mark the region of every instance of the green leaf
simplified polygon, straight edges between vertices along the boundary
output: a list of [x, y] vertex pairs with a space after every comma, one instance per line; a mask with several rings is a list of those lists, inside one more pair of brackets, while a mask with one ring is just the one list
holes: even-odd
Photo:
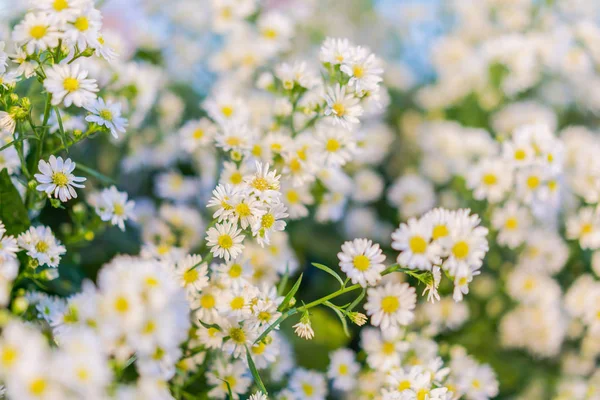
[[59, 127], [59, 131], [61, 138], [62, 143], [64, 148], [68, 155], [68, 138], [64, 130], [63, 125], [63, 124], [59, 109], [58, 107], [54, 107], [54, 109], [58, 123]]
[[296, 313], [296, 309], [293, 309], [283, 314], [264, 331], [263, 332], [254, 342], [254, 344], [258, 343], [264, 339], [269, 333], [279, 325], [286, 319], [290, 316]]
[[327, 301], [323, 303], [323, 304], [332, 309], [336, 314], [340, 320], [341, 321], [344, 333], [349, 337], [351, 336], [348, 328], [347, 321], [345, 316], [337, 306], [332, 303], [328, 301]]
[[286, 265], [286, 270], [284, 275], [282, 277], [277, 291], [278, 295], [282, 295], [285, 288], [289, 279], [289, 270], [287, 266]]
[[360, 302], [365, 296], [366, 292], [366, 288], [363, 288], [361, 293], [349, 306], [346, 310], [347, 312], [351, 312]]
[[227, 380], [219, 379], [224, 382], [226, 386], [227, 387], [229, 400], [234, 400], [234, 399], [230, 384], [229, 383]]
[[279, 312], [280, 311], [286, 308], [289, 302], [299, 289], [303, 276], [303, 274], [301, 274], [290, 291], [287, 294], [282, 302], [278, 308]]
[[7, 169], [3, 169], [0, 174], [0, 219], [4, 224], [9, 235], [17, 235], [25, 231], [30, 225], [27, 211], [17, 190], [14, 186], [8, 174]]
[[246, 345], [247, 357], [247, 359], [250, 370], [255, 382], [261, 391], [266, 395], [268, 395], [268, 393], [265, 387], [253, 361], [251, 355], [250, 351]]
[[214, 324], [208, 324], [200, 320], [199, 321], [199, 322], [204, 328], [209, 329], [213, 328], [219, 330], [217, 331], [221, 331], [221, 329], [218, 325]]
[[336, 278], [340, 284], [341, 287], [344, 287], [344, 283], [341, 277], [334, 271], [330, 268], [322, 264], [316, 263], [312, 263], [313, 266], [326, 272]]
[[80, 170], [90, 175], [99, 180], [109, 184], [114, 184], [115, 182], [114, 180], [91, 168], [84, 165], [78, 161], [76, 164], [76, 169]]

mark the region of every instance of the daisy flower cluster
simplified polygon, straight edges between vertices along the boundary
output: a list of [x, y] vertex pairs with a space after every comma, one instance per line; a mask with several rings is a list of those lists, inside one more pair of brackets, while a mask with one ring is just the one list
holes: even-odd
[[428, 286], [430, 300], [440, 299], [437, 290], [443, 272], [454, 282], [454, 301], [461, 301], [464, 294], [469, 293], [469, 285], [474, 276], [478, 275], [483, 264], [483, 259], [489, 248], [487, 237], [488, 229], [480, 225], [481, 219], [476, 215], [471, 215], [468, 209], [453, 211], [437, 208], [427, 213], [418, 219], [414, 218], [409, 219], [407, 223], [402, 223], [397, 230], [392, 233], [392, 248], [401, 252], [397, 258], [398, 264], [415, 270], [430, 271], [434, 282], [432, 286]]
[[[488, 365], [479, 363], [467, 354], [464, 348], [456, 347], [451, 350], [449, 360], [444, 361], [440, 355], [438, 345], [432, 340], [413, 332], [405, 332], [398, 330], [380, 331], [374, 328], [366, 328], [361, 333], [361, 353], [367, 357], [364, 364], [358, 361], [356, 353], [349, 349], [340, 349], [330, 354], [330, 363], [326, 375], [331, 381], [334, 392], [347, 396], [359, 398], [404, 399], [427, 399], [446, 400], [462, 398], [471, 399], [487, 399], [495, 397], [498, 393], [498, 382], [496, 376]], [[316, 378], [310, 386], [316, 387]]]
[[[98, 276], [98, 287], [87, 281], [83, 286], [83, 291], [65, 299], [37, 292], [26, 293], [25, 312], [35, 314], [43, 322], [38, 328], [49, 332], [57, 347], [50, 347], [47, 339], [39, 329], [13, 320], [4, 327], [0, 341], [0, 351], [4, 359], [2, 376], [8, 395], [12, 398], [69, 398], [94, 397], [107, 398], [110, 392], [116, 393], [116, 398], [143, 397], [152, 391], [157, 391], [153, 398], [165, 398], [166, 383], [175, 373], [175, 364], [181, 356], [180, 344], [186, 339], [189, 326], [189, 310], [184, 291], [179, 285], [172, 270], [156, 261], [124, 256], [119, 256], [103, 267]], [[134, 366], [138, 377], [132, 383], [111, 387], [115, 373], [121, 373]]]

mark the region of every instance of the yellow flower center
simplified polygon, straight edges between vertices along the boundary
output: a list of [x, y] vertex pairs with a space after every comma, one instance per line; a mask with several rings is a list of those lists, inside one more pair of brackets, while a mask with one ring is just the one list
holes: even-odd
[[193, 269], [186, 271], [183, 275], [183, 279], [186, 286], [193, 283], [198, 279], [199, 275], [199, 273], [197, 269]]
[[511, 230], [517, 229], [518, 227], [518, 221], [516, 217], [509, 217], [505, 222], [505, 228]]
[[156, 325], [154, 321], [148, 321], [145, 325], [143, 329], [143, 333], [148, 335], [153, 333], [156, 329]]
[[305, 395], [309, 397], [313, 395], [314, 391], [314, 390], [313, 386], [307, 383], [303, 383], [302, 385], [302, 389]]
[[248, 217], [252, 214], [250, 209], [248, 205], [244, 203], [239, 203], [235, 208], [236, 214], [240, 217]]
[[233, 115], [234, 111], [233, 107], [231, 106], [222, 106], [221, 108], [221, 112], [225, 117], [229, 118]]
[[196, 139], [202, 139], [200, 138], [204, 137], [204, 131], [202, 129], [198, 128], [193, 132], [193, 138]]
[[529, 176], [527, 179], [526, 183], [527, 185], [530, 189], [534, 189], [538, 187], [540, 183], [540, 181], [539, 177], [535, 176]]
[[76, 375], [79, 380], [84, 381], [88, 381], [90, 377], [90, 373], [89, 372], [86, 368], [82, 367], [81, 367], [76, 370]]
[[517, 149], [514, 154], [514, 158], [517, 160], [521, 161], [525, 159], [526, 157], [526, 153], [525, 151], [521, 149]]
[[35, 247], [37, 252], [43, 253], [47, 252], [49, 248], [49, 244], [42, 240], [38, 242]]
[[262, 31], [263, 36], [268, 39], [276, 39], [278, 35], [278, 33], [275, 29], [271, 28], [267, 28]]
[[73, 92], [79, 89], [79, 83], [77, 79], [70, 77], [64, 79], [63, 84], [64, 89], [69, 92]]
[[267, 322], [271, 319], [271, 315], [269, 312], [263, 311], [258, 314], [258, 318], [260, 321]]
[[581, 226], [581, 233], [582, 235], [589, 234], [593, 231], [593, 227], [592, 224], [588, 223], [586, 223]]
[[336, 115], [340, 117], [344, 115], [346, 111], [345, 108], [345, 106], [341, 103], [337, 102], [332, 105], [332, 108]]
[[42, 38], [46, 35], [47, 31], [47, 27], [43, 25], [38, 25], [31, 27], [29, 32], [31, 37], [38, 40]]
[[275, 218], [272, 213], [268, 213], [264, 215], [263, 215], [261, 219], [261, 226], [266, 229], [268, 229], [272, 227], [275, 222]]
[[465, 258], [469, 253], [469, 245], [464, 241], [459, 241], [454, 245], [452, 249], [452, 253], [456, 258], [461, 259]]
[[83, 32], [88, 30], [89, 28], [89, 22], [88, 18], [84, 16], [79, 16], [75, 21], [73, 25], [74, 25], [78, 30]]
[[7, 346], [3, 349], [1, 357], [1, 363], [5, 370], [6, 369], [13, 365], [17, 359], [18, 354], [15, 348], [14, 348], [10, 346]]
[[300, 161], [297, 159], [295, 158], [291, 160], [289, 164], [289, 167], [292, 172], [296, 172], [300, 171], [302, 167]]
[[100, 118], [101, 118], [107, 121], [112, 121], [113, 117], [112, 112], [108, 109], [102, 109], [99, 113]]
[[365, 72], [363, 67], [358, 65], [355, 65], [353, 68], [353, 75], [357, 78], [361, 78], [363, 77]]
[[68, 8], [68, 2], [65, 0], [55, 0], [53, 4], [53, 7], [55, 11], [61, 11], [67, 8]]
[[382, 346], [382, 352], [387, 355], [391, 355], [395, 353], [395, 347], [394, 343], [390, 342], [384, 342]]
[[436, 240], [443, 237], [446, 237], [449, 233], [448, 229], [446, 225], [437, 225], [433, 228], [432, 235], [433, 239]]
[[496, 175], [489, 173], [488, 174], [484, 174], [482, 178], [482, 182], [486, 185], [491, 186], [489, 185], [494, 185], [497, 183], [497, 179]]
[[237, 297], [235, 297], [230, 303], [231, 309], [234, 310], [239, 310], [243, 308], [245, 304], [243, 297], [239, 296]]
[[339, 150], [341, 146], [340, 142], [336, 139], [329, 139], [327, 142], [325, 147], [326, 151], [333, 153]]
[[387, 296], [382, 299], [381, 304], [381, 309], [382, 309], [384, 313], [392, 313], [396, 311], [399, 307], [400, 303], [397, 297], [393, 296]]
[[369, 269], [370, 265], [370, 261], [368, 257], [364, 255], [357, 255], [359, 256], [355, 256], [353, 260], [353, 264], [356, 269], [360, 271], [365, 271]]
[[264, 191], [268, 189], [269, 189], [269, 185], [266, 179], [265, 179], [261, 177], [257, 177], [252, 181], [251, 186], [254, 188], [260, 191]]
[[114, 303], [114, 307], [116, 311], [120, 313], [124, 313], [128, 311], [129, 307], [129, 303], [127, 299], [122, 296], [118, 296]]
[[429, 390], [424, 388], [422, 389], [420, 389], [417, 394], [417, 400], [426, 400], [428, 396], [429, 392]]
[[241, 173], [239, 172], [235, 172], [231, 174], [230, 178], [230, 182], [235, 185], [242, 183], [243, 178]]
[[338, 366], [338, 371], [340, 375], [347, 375], [348, 371], [348, 366], [346, 364], [342, 364]]
[[299, 194], [294, 190], [289, 190], [286, 195], [288, 202], [294, 204], [292, 203], [297, 203], [299, 200]]
[[230, 136], [225, 140], [226, 144], [227, 144], [232, 147], [238, 146], [241, 144], [241, 140], [237, 137], [233, 136]]
[[478, 389], [481, 388], [481, 383], [478, 379], [474, 379], [472, 382], [472, 386], [474, 389]]
[[266, 347], [265, 343], [261, 342], [257, 345], [252, 347], [252, 352], [257, 355], [259, 355], [263, 354], [266, 348]]
[[410, 381], [406, 380], [402, 380], [398, 385], [398, 389], [399, 391], [403, 391], [409, 389], [410, 389], [411, 385]]
[[60, 172], [54, 172], [52, 176], [52, 183], [58, 186], [62, 187], [67, 185], [68, 181], [68, 177], [64, 173]]
[[201, 298], [200, 302], [203, 309], [212, 309], [215, 305], [215, 299], [213, 295], [209, 294], [204, 294]]
[[242, 273], [242, 269], [243, 270], [241, 265], [236, 263], [237, 264], [232, 264], [229, 270], [228, 274], [231, 278], [235, 278], [239, 277]]
[[115, 215], [120, 216], [124, 215], [125, 211], [123, 205], [116, 203], [114, 204], [113, 205], [113, 211]]
[[235, 342], [239, 344], [245, 343], [246, 337], [245, 333], [242, 328], [233, 328], [229, 330], [229, 335], [231, 339]]
[[535, 286], [535, 280], [531, 278], [527, 278], [523, 283], [523, 289], [526, 291], [531, 291]]
[[32, 381], [31, 382], [29, 386], [29, 391], [32, 395], [36, 396], [40, 396], [44, 394], [47, 388], [47, 382], [45, 379], [41, 378], [37, 378]]
[[416, 254], [424, 254], [427, 248], [427, 243], [423, 237], [419, 236], [414, 236], [409, 239], [409, 246], [412, 252]]
[[233, 240], [230, 235], [226, 234], [224, 234], [218, 237], [218, 244], [221, 248], [226, 249], [230, 249], [233, 245]]

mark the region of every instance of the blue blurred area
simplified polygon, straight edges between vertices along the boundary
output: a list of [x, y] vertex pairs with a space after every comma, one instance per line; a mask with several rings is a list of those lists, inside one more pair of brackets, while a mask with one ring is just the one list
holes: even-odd
[[401, 34], [401, 43], [396, 47], [401, 49], [398, 54], [393, 54], [397, 59], [409, 65], [416, 79], [421, 82], [431, 79], [433, 75], [433, 70], [429, 58], [429, 51], [434, 41], [446, 31], [450, 22], [447, 15], [443, 14], [443, 2], [439, 0], [375, 0], [376, 8], [381, 17], [387, 20], [396, 27]]

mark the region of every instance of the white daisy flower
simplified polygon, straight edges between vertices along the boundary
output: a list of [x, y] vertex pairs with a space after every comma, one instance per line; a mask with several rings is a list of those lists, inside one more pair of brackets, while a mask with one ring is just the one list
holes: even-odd
[[71, 173], [77, 165], [69, 159], [63, 161], [62, 157], [57, 158], [53, 155], [51, 155], [48, 162], [41, 160], [39, 161], [38, 168], [41, 173], [33, 175], [39, 183], [36, 188], [39, 191], [45, 191], [49, 196], [53, 194], [55, 198], [59, 198], [61, 202], [65, 202], [72, 198], [77, 198], [77, 194], [74, 188], [83, 188], [85, 185], [78, 183], [86, 181], [86, 177], [77, 177]]
[[12, 259], [16, 258], [16, 254], [19, 250], [16, 239], [11, 235], [5, 235], [6, 231], [5, 225], [0, 220], [0, 266], [3, 260], [6, 261], [6, 259], [12, 258]]
[[216, 126], [207, 118], [203, 118], [196, 120], [191, 120], [185, 123], [180, 129], [178, 133], [181, 140], [181, 146], [183, 150], [191, 153], [200, 147], [210, 144], [217, 130]]
[[175, 273], [178, 278], [181, 285], [186, 291], [190, 298], [194, 298], [196, 294], [202, 290], [207, 286], [209, 281], [208, 274], [208, 264], [202, 261], [202, 257], [198, 255], [187, 255], [185, 258], [177, 262], [175, 269]]
[[433, 229], [428, 219], [424, 218], [419, 220], [412, 218], [406, 223], [401, 224], [397, 230], [392, 233], [392, 248], [401, 252], [397, 258], [398, 264], [410, 268], [424, 270], [431, 270], [433, 266], [441, 263], [442, 249], [440, 245], [435, 241], [432, 242]]
[[0, 41], [0, 73], [4, 73], [6, 70], [8, 56], [6, 52], [5, 51], [5, 43], [4, 41]]
[[252, 347], [254, 342], [258, 337], [259, 333], [256, 329], [252, 329], [248, 324], [240, 324], [238, 318], [225, 319], [221, 326], [225, 335], [229, 336], [229, 340], [225, 341], [222, 348], [223, 352], [229, 353], [235, 358], [246, 357], [247, 349]]
[[323, 374], [318, 372], [301, 368], [296, 368], [289, 379], [289, 388], [294, 394], [296, 398], [307, 400], [325, 400], [327, 393], [327, 383]]
[[306, 340], [311, 340], [314, 336], [314, 331], [312, 328], [310, 319], [308, 313], [305, 312], [298, 323], [293, 326], [294, 332], [297, 336]]
[[245, 236], [241, 234], [241, 230], [237, 228], [236, 224], [229, 222], [222, 223], [218, 223], [213, 227], [208, 230], [206, 238], [208, 247], [210, 247], [213, 255], [223, 258], [227, 261], [237, 258], [241, 253], [244, 248], [243, 241]]
[[379, 326], [384, 330], [395, 327], [399, 327], [410, 324], [414, 318], [414, 310], [416, 303], [416, 296], [415, 289], [406, 283], [401, 284], [390, 282], [385, 285], [367, 290], [367, 302], [364, 307], [371, 319], [371, 324], [375, 326]]
[[383, 68], [381, 68], [381, 63], [379, 59], [367, 49], [361, 46], [352, 49], [350, 57], [346, 58], [340, 67], [341, 71], [350, 77], [348, 84], [353, 87], [357, 93], [361, 93], [367, 91], [375, 90], [382, 80]]
[[128, 200], [128, 194], [125, 192], [119, 192], [115, 186], [111, 186], [110, 188], [102, 190], [91, 197], [90, 202], [95, 208], [96, 213], [98, 214], [103, 221], [110, 221], [112, 225], [117, 225], [123, 232], [125, 228], [125, 221], [130, 220], [135, 218], [134, 208], [136, 203], [132, 200]]
[[254, 174], [245, 176], [244, 181], [250, 188], [254, 194], [262, 200], [270, 200], [280, 196], [279, 187], [280, 189], [280, 177], [275, 170], [269, 172], [269, 164], [263, 164], [257, 160], [255, 164], [256, 171]]
[[16, 127], [16, 122], [12, 116], [7, 112], [3, 111], [0, 111], [0, 133], [3, 134], [12, 136]]
[[346, 128], [350, 128], [351, 124], [359, 124], [360, 120], [357, 118], [362, 115], [363, 110], [359, 103], [359, 99], [355, 97], [353, 93], [347, 93], [345, 86], [340, 86], [338, 83], [335, 88], [331, 87], [328, 88], [325, 98], [327, 105], [324, 112], [326, 116], [331, 116], [334, 122], [340, 124]]
[[261, 391], [257, 391], [257, 392], [251, 395], [248, 400], [269, 400], [267, 396], [263, 393]]
[[55, 237], [49, 227], [41, 226], [36, 227], [31, 227], [25, 232], [19, 235], [17, 239], [17, 243], [19, 247], [26, 251], [27, 255], [37, 260], [42, 265], [46, 264], [52, 267], [57, 267], [60, 261], [60, 256], [66, 253], [66, 249]]
[[501, 159], [483, 159], [467, 174], [467, 184], [470, 189], [474, 190], [473, 195], [475, 199], [480, 200], [487, 199], [489, 202], [494, 203], [501, 201], [513, 185], [513, 173], [510, 164]]
[[318, 149], [321, 153], [325, 166], [333, 167], [342, 166], [352, 159], [353, 155], [357, 154], [357, 146], [352, 134], [348, 131], [342, 128], [321, 124], [316, 130], [315, 138], [318, 143]]
[[214, 361], [206, 374], [207, 384], [214, 387], [208, 393], [208, 397], [212, 399], [224, 399], [228, 397], [229, 389], [233, 393], [234, 400], [238, 400], [241, 394], [245, 394], [252, 383], [252, 379], [243, 361], [239, 360], [232, 361], [222, 358]]
[[212, 192], [213, 195], [207, 203], [207, 207], [216, 209], [212, 217], [216, 219], [220, 222], [225, 219], [228, 218], [233, 208], [233, 203], [236, 198], [241, 195], [241, 191], [245, 190], [228, 184], [219, 184]]
[[105, 102], [102, 98], [98, 98], [93, 101], [85, 105], [85, 108], [92, 113], [85, 118], [86, 121], [91, 122], [110, 129], [112, 136], [116, 139], [118, 139], [119, 134], [125, 134], [125, 128], [128, 124], [126, 118], [121, 117], [121, 104], [108, 101]]
[[36, 9], [47, 13], [52, 21], [60, 26], [69, 21], [74, 21], [81, 12], [83, 8], [87, 8], [93, 3], [89, 0], [38, 0], [33, 5]]
[[239, 223], [242, 229], [244, 230], [250, 226], [254, 226], [256, 222], [262, 218], [267, 212], [264, 208], [264, 204], [252, 196], [249, 196], [245, 193], [239, 193], [231, 200], [229, 209], [223, 214], [225, 218], [234, 223]]
[[328, 63], [333, 65], [337, 65], [341, 64], [347, 60], [351, 55], [351, 43], [346, 39], [327, 38], [322, 45], [320, 51], [320, 59], [322, 63]]
[[62, 35], [46, 13], [41, 12], [39, 13], [27, 13], [24, 18], [14, 29], [12, 34], [13, 40], [17, 43], [19, 47], [24, 46], [28, 54], [32, 54], [38, 50], [40, 52], [57, 46]]
[[489, 248], [487, 238], [488, 229], [479, 225], [481, 219], [475, 214], [469, 216], [470, 210], [466, 209], [461, 209], [456, 212], [455, 218], [450, 228], [450, 234], [445, 238], [441, 240], [442, 245], [448, 257], [443, 263], [442, 268], [446, 270], [453, 276], [459, 275], [465, 276], [469, 270], [472, 271], [479, 269], [483, 262], [484, 257]]
[[582, 249], [596, 249], [600, 248], [600, 214], [591, 207], [585, 207], [580, 209], [577, 215], [570, 216], [567, 220], [567, 238], [578, 240]]
[[328, 378], [333, 379], [333, 388], [339, 390], [346, 392], [352, 390], [357, 384], [357, 375], [360, 370], [360, 366], [356, 359], [355, 353], [349, 349], [340, 349], [330, 353], [330, 362], [327, 373]]
[[375, 286], [381, 279], [381, 273], [385, 268], [384, 262], [386, 258], [378, 244], [373, 244], [371, 240], [363, 239], [355, 239], [352, 241], [348, 241], [343, 244], [341, 248], [342, 252], [337, 255], [340, 261], [339, 265], [342, 271], [344, 271], [354, 284], [359, 283], [362, 287]]
[[528, 209], [520, 206], [516, 201], [509, 201], [501, 208], [495, 209], [492, 215], [492, 226], [499, 231], [497, 239], [499, 244], [508, 246], [509, 248], [513, 249], [522, 244], [525, 240], [530, 232], [531, 222], [531, 216]]
[[18, 64], [17, 71], [18, 76], [23, 76], [26, 80], [35, 74], [35, 69], [37, 66], [37, 62], [33, 60], [28, 60], [28, 55], [21, 47], [15, 48], [15, 53], [11, 54], [10, 58], [12, 62]]
[[283, 219], [288, 217], [286, 206], [281, 202], [277, 201], [270, 204], [270, 206], [264, 214], [258, 218], [252, 227], [252, 233], [258, 243], [262, 246], [270, 244], [270, 233], [278, 231], [282, 231], [285, 229], [286, 223]]
[[73, 64], [67, 64], [53, 65], [50, 69], [46, 71], [47, 76], [44, 82], [44, 86], [48, 92], [52, 94], [52, 105], [56, 106], [63, 102], [66, 108], [73, 104], [78, 107], [82, 107], [95, 99], [98, 88], [95, 79], [87, 78], [88, 72], [81, 69], [79, 64], [75, 63]]
[[95, 9], [92, 5], [80, 11], [75, 19], [66, 25], [65, 36], [71, 43], [75, 45], [81, 50], [90, 47], [95, 48], [98, 43], [99, 32], [102, 26], [102, 16], [99, 10]]

